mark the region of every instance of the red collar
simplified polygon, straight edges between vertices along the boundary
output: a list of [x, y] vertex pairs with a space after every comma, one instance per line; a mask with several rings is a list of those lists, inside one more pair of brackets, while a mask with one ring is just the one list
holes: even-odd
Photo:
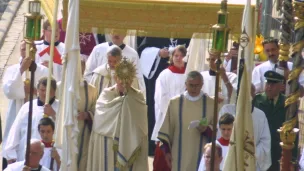
[[171, 65], [167, 68], [170, 70], [174, 73], [180, 74], [184, 74], [185, 72], [185, 67], [181, 68], [181, 69], [173, 65]]
[[222, 137], [218, 139], [219, 143], [224, 146], [228, 146], [229, 144], [229, 140], [226, 140]]
[[45, 148], [48, 148], [53, 147], [53, 141], [51, 142], [44, 142], [42, 139], [41, 141], [45, 146]]

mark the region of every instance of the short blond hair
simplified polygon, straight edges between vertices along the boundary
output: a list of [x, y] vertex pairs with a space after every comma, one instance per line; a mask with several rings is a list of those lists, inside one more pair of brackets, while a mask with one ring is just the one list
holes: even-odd
[[[222, 157], [222, 149], [217, 143], [215, 147], [217, 148], [215, 148], [217, 153], [219, 157]], [[207, 143], [204, 147], [204, 154], [206, 152], [208, 148], [212, 148], [212, 143]]]

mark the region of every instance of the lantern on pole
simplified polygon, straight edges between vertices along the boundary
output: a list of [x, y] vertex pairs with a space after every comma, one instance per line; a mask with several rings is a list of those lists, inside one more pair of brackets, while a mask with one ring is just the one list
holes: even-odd
[[[24, 83], [26, 84], [30, 84], [29, 103], [28, 125], [27, 132], [27, 140], [25, 161], [25, 165], [29, 167], [30, 147], [31, 132], [32, 122], [33, 100], [34, 90], [34, 79], [36, 67], [35, 58], [36, 48], [34, 42], [34, 41], [39, 39], [40, 37], [41, 25], [42, 14], [41, 16], [40, 11], [41, 4], [39, 0], [29, 0], [29, 4], [28, 13], [25, 14], [26, 21], [25, 30], [25, 35], [24, 40], [26, 44], [26, 56], [24, 57], [29, 57], [33, 60], [29, 68], [26, 72], [26, 79]], [[30, 77], [29, 76], [29, 72], [31, 72]]]
[[[30, 0], [29, 3], [28, 9], [28, 13], [25, 14], [26, 21], [25, 24], [25, 34], [24, 40], [26, 44], [26, 57], [30, 57], [33, 60], [35, 60], [35, 55], [36, 51], [35, 46], [33, 46], [35, 40], [38, 40], [40, 37], [41, 27], [41, 23], [42, 15], [40, 14], [41, 2], [38, 0]], [[28, 84], [30, 83], [29, 75], [29, 71], [27, 69], [26, 74], [26, 78], [25, 83]]]
[[[217, 56], [216, 65], [216, 71], [212, 71], [210, 70], [209, 74], [215, 74], [216, 78], [215, 87], [216, 85], [215, 92], [215, 102], [217, 102], [219, 98], [220, 81], [220, 66], [222, 63], [221, 57], [221, 53], [227, 52], [227, 48], [230, 29], [229, 30], [228, 25], [227, 26], [228, 21], [227, 0], [222, 0], [221, 3], [221, 7], [219, 11], [217, 12], [218, 18], [217, 24], [213, 25], [212, 28], [212, 43], [211, 48], [209, 51], [209, 55]], [[212, 139], [211, 160], [211, 170], [214, 170], [214, 165], [215, 159], [215, 157], [214, 159], [216, 147], [215, 149], [216, 143], [216, 131], [213, 131], [212, 134]], [[217, 128], [218, 112], [217, 107], [218, 109], [218, 103], [214, 103], [213, 127], [213, 130], [216, 130]]]

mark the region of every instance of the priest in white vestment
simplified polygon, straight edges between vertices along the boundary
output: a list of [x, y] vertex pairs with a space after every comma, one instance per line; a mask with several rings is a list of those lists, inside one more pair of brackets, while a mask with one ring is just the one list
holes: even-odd
[[183, 46], [179, 45], [174, 48], [174, 49], [172, 53], [172, 56], [170, 60], [170, 66], [166, 69], [162, 71], [156, 81], [154, 100], [155, 98], [155, 126], [152, 135], [151, 139], [155, 141], [159, 141], [157, 138], [159, 130], [165, 118], [170, 99], [177, 95], [179, 95], [184, 92], [186, 88], [185, 85], [186, 76], [185, 75], [185, 63], [183, 60], [187, 53], [187, 49]]
[[[165, 154], [168, 167], [175, 171], [197, 170], [203, 153], [202, 148], [211, 138], [212, 134], [213, 112], [214, 100], [204, 94], [201, 90], [204, 80], [200, 73], [196, 71], [192, 71], [187, 75], [186, 84], [187, 91], [182, 94], [171, 99], [169, 104], [165, 119], [159, 131], [158, 138], [163, 144], [161, 147]], [[188, 127], [192, 121], [198, 121], [198, 124], [194, 128]]]
[[53, 134], [54, 136], [55, 125], [54, 121], [50, 118], [49, 117], [45, 117], [40, 120], [38, 126], [38, 130], [41, 137], [41, 141], [44, 145], [44, 153], [42, 159], [40, 160], [40, 164], [45, 167], [48, 168], [53, 171], [58, 171], [60, 167], [61, 161], [61, 149], [58, 149], [54, 147]]
[[148, 147], [147, 116], [146, 114], [147, 110], [143, 93], [131, 87], [132, 80], [135, 76], [136, 70], [132, 64], [126, 60], [123, 60], [120, 64], [116, 66], [116, 74], [115, 76], [117, 84], [112, 87], [104, 89], [97, 101], [95, 113], [93, 121], [93, 127], [89, 145], [89, 154], [87, 167], [87, 171], [104, 171], [117, 169], [122, 170], [144, 171], [148, 171]]
[[[220, 99], [222, 99], [224, 104], [235, 103], [236, 99], [237, 83], [238, 82], [236, 74], [231, 72], [226, 72], [224, 67], [222, 65], [220, 68], [220, 91], [221, 89], [220, 95]], [[216, 89], [215, 82], [216, 78], [215, 75], [214, 70], [216, 70], [216, 65], [215, 63], [217, 59], [217, 55], [209, 54], [209, 60], [208, 58], [210, 70], [201, 72], [202, 75], [204, 79], [204, 85], [202, 88], [203, 92], [207, 94], [208, 96], [213, 97], [215, 96], [215, 87]]]
[[[262, 63], [255, 67], [254, 68], [252, 72], [252, 83], [254, 84], [256, 91], [256, 93], [263, 93], [264, 91], [266, 80], [264, 76], [265, 73], [270, 70], [278, 72], [283, 74], [283, 70], [279, 69], [278, 70], [279, 64], [279, 59], [278, 61], [280, 47], [279, 49], [278, 39], [271, 39], [263, 42], [264, 51], [265, 53], [268, 57], [268, 61]], [[299, 77], [299, 82], [303, 87], [304, 83], [304, 73], [301, 73]], [[287, 62], [287, 66], [286, 73], [292, 70], [293, 63], [291, 62]], [[287, 88], [286, 86], [286, 90], [289, 90], [288, 86]]]
[[98, 95], [100, 95], [100, 94], [104, 88], [112, 87], [115, 83], [116, 84], [114, 77], [115, 73], [115, 66], [121, 61], [122, 57], [122, 52], [120, 48], [116, 45], [113, 45], [109, 47], [107, 53], [107, 63], [105, 63], [95, 69], [94, 69], [92, 78], [91, 78], [90, 82], [97, 90]]
[[[25, 150], [27, 135], [28, 116], [29, 108], [29, 101], [23, 105], [18, 113], [16, 118], [12, 126], [8, 136], [6, 145], [3, 149], [3, 155], [8, 161], [9, 164], [15, 161], [20, 161], [24, 160], [25, 154]], [[37, 86], [37, 90], [38, 98], [33, 101], [32, 125], [32, 133], [31, 137], [34, 138], [40, 139], [40, 135], [37, 128], [40, 120], [43, 116], [45, 114], [54, 119], [59, 107], [59, 102], [55, 99], [56, 83], [54, 79], [51, 80], [50, 97], [50, 101], [45, 105], [46, 88], [47, 82], [47, 78], [45, 77], [40, 79]]]
[[[48, 20], [46, 20], [43, 24], [43, 28], [44, 40], [42, 41], [38, 41], [36, 44], [36, 49], [37, 49], [35, 57], [35, 61], [37, 64], [41, 64], [47, 67], [50, 59], [50, 49], [51, 35], [52, 29], [50, 24]], [[64, 43], [59, 42], [60, 35], [58, 25], [57, 26], [55, 33], [55, 40], [56, 40], [54, 49], [53, 62], [53, 70], [52, 72], [56, 81], [61, 81], [62, 73], [62, 63], [61, 56], [64, 52], [65, 47]]]
[[129, 46], [124, 44], [123, 42], [126, 33], [122, 33], [119, 31], [113, 30], [111, 35], [112, 41], [113, 42], [106, 42], [95, 46], [88, 59], [86, 63], [86, 69], [85, 67], [84, 77], [89, 83], [93, 75], [93, 71], [98, 67], [106, 63], [107, 63], [107, 56], [108, 48], [114, 44], [120, 47], [122, 51], [122, 57], [127, 59], [135, 65], [136, 69], [136, 77], [133, 84], [134, 88], [139, 89], [143, 92], [145, 93], [146, 90], [143, 75], [140, 67], [138, 54], [134, 49]]
[[[21, 60], [20, 63], [9, 66], [4, 73], [3, 80], [2, 78], [3, 89], [4, 95], [10, 100], [7, 113], [6, 112], [6, 117], [4, 133], [2, 145], [4, 147], [11, 127], [22, 105], [28, 100], [30, 83], [29, 82], [25, 82], [26, 78], [26, 71], [30, 66], [32, 62], [31, 58], [25, 56], [26, 52], [26, 46], [25, 41], [22, 41], [20, 45]], [[48, 76], [48, 70], [44, 65], [37, 64], [37, 67], [35, 73], [34, 82], [35, 80], [35, 87], [40, 79], [40, 78]], [[36, 96], [36, 93], [33, 95]], [[29, 74], [30, 76], [30, 71]]]
[[[266, 119], [265, 113], [261, 110], [253, 106], [252, 113], [253, 127], [255, 144], [255, 148], [256, 166], [256, 170], [259, 171], [265, 171], [270, 167], [272, 162], [271, 159], [271, 152], [270, 154], [271, 146], [271, 137], [267, 117]], [[227, 104], [223, 106], [219, 112], [219, 117], [220, 117], [226, 113], [232, 114], [234, 117], [236, 114], [236, 105], [234, 104]], [[255, 90], [253, 84], [252, 86], [251, 94], [254, 98], [254, 94]], [[222, 133], [218, 132], [217, 136], [220, 137]]]
[[33, 155], [30, 155], [29, 162], [29, 166], [24, 166], [25, 162], [24, 160], [8, 165], [8, 167], [3, 171], [35, 171], [33, 170], [42, 171], [50, 171], [50, 170], [43, 166], [39, 164], [40, 160], [41, 160], [44, 153], [44, 144], [38, 139], [31, 139], [30, 148], [30, 153]]

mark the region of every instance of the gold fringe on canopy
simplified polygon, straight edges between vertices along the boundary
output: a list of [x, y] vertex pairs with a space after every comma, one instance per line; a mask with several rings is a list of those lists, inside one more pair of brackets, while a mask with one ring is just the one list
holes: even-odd
[[[136, 35], [141, 36], [167, 37], [186, 38], [191, 38], [193, 33], [209, 33], [211, 26], [217, 23], [217, 14], [220, 4], [214, 4], [191, 1], [193, 2], [175, 2], [172, 0], [81, 0], [79, 13], [80, 17], [80, 32], [91, 32], [91, 27], [97, 27], [100, 34], [101, 33], [110, 33], [110, 28], [130, 30], [137, 30]], [[228, 4], [229, 17], [228, 24], [234, 34], [242, 33], [240, 28], [244, 6], [242, 5], [232, 5]], [[67, 19], [67, 14], [68, 0], [63, 0], [63, 26], [65, 26]], [[52, 11], [51, 7], [54, 0], [48, 0], [46, 1], [42, 1], [45, 11]], [[50, 16], [47, 13], [47, 15], [50, 20]]]

